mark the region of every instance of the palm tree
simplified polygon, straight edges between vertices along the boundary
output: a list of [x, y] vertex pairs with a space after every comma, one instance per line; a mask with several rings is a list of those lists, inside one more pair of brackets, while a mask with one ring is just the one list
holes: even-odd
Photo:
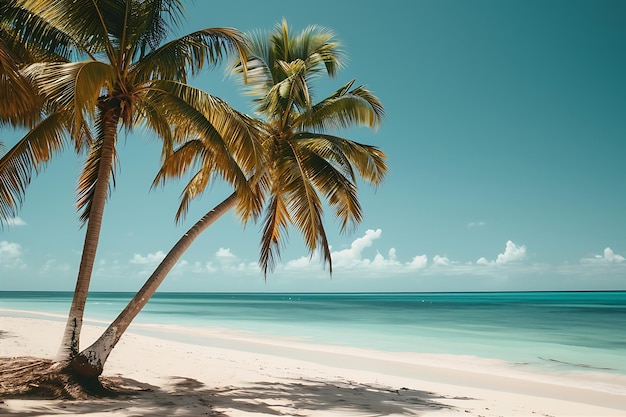
[[[260, 265], [265, 274], [275, 266], [281, 237], [288, 223], [293, 223], [303, 234], [311, 255], [319, 248], [332, 273], [330, 252], [322, 220], [321, 193], [342, 221], [342, 228], [361, 221], [362, 215], [358, 199], [355, 170], [367, 182], [378, 185], [387, 171], [384, 154], [376, 148], [322, 132], [333, 129], [364, 125], [373, 128], [379, 127], [383, 114], [383, 107], [377, 98], [363, 87], [352, 88], [352, 81], [315, 105], [311, 102], [310, 81], [323, 70], [333, 77], [340, 66], [341, 52], [330, 31], [311, 26], [297, 36], [291, 37], [284, 21], [269, 38], [256, 37], [251, 39], [251, 57], [247, 64], [250, 70], [247, 81], [257, 99], [257, 110], [265, 119], [262, 123], [265, 161], [263, 168], [248, 172], [251, 187], [270, 196], [266, 211], [261, 247]], [[201, 218], [176, 244], [126, 307], [97, 340], [72, 361], [73, 367], [85, 376], [95, 377], [100, 374], [109, 355], [134, 318], [145, 305], [186, 250], [198, 236], [222, 215], [235, 207], [244, 222], [261, 214], [260, 200], [253, 199], [243, 203], [236, 191]], [[189, 202], [205, 190], [212, 172], [211, 152], [202, 137], [184, 144], [166, 159], [155, 181], [155, 186], [169, 177], [179, 177], [188, 171], [196, 160], [199, 168], [185, 188], [176, 218], [180, 219], [186, 214]], [[234, 71], [243, 73], [242, 60]]]
[[[181, 0], [79, 0], [52, 2], [43, 0], [19, 0], [19, 4], [26, 12], [63, 33], [70, 39], [75, 61], [35, 63], [25, 68], [23, 73], [36, 84], [50, 109], [46, 118], [11, 150], [0, 163], [0, 179], [11, 188], [12, 195], [21, 195], [33, 171], [50, 157], [51, 151], [62, 150], [68, 137], [78, 150], [87, 150], [87, 155], [77, 187], [77, 205], [86, 233], [75, 290], [58, 359], [70, 359], [78, 353], [83, 314], [98, 243], [105, 204], [117, 158], [116, 147], [119, 129], [123, 128], [129, 131], [139, 126], [151, 131], [163, 141], [164, 155], [170, 152], [174, 145], [190, 135], [201, 133], [214, 156], [214, 167], [226, 173], [225, 178], [234, 185], [240, 196], [249, 193], [245, 173], [251, 166], [239, 166], [233, 157], [239, 152], [254, 153], [254, 133], [247, 124], [247, 119], [220, 100], [187, 84], [189, 75], [195, 75], [207, 64], [216, 64], [228, 53], [236, 52], [246, 57], [244, 37], [237, 31], [229, 28], [213, 28], [200, 30], [170, 41], [165, 41], [184, 14]], [[243, 158], [242, 163], [255, 164], [254, 158]], [[14, 167], [3, 171], [3, 166]]]
[[265, 145], [270, 163], [262, 183], [267, 185], [270, 198], [266, 207], [261, 245], [260, 264], [265, 274], [273, 269], [280, 255], [281, 242], [288, 224], [293, 224], [302, 234], [312, 257], [318, 251], [332, 274], [332, 261], [323, 222], [323, 198], [341, 221], [342, 233], [362, 221], [362, 212], [357, 193], [356, 172], [364, 180], [376, 186], [380, 184], [387, 171], [384, 153], [377, 148], [327, 133], [331, 131], [356, 126], [378, 127], [384, 115], [383, 107], [378, 98], [362, 86], [353, 87], [354, 79], [314, 105], [311, 84], [323, 71], [332, 77], [342, 66], [342, 54], [332, 32], [312, 25], [294, 37], [284, 19], [269, 37], [256, 33], [250, 40], [251, 58], [246, 66], [238, 65], [235, 70], [241, 75], [248, 68], [246, 82], [256, 105], [256, 111], [264, 118], [267, 135]]

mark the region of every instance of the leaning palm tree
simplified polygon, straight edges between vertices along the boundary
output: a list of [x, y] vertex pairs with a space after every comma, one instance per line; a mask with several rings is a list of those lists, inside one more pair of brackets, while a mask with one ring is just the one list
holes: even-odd
[[[342, 230], [350, 223], [359, 223], [363, 217], [357, 196], [356, 171], [366, 181], [378, 186], [387, 171], [384, 154], [377, 148], [325, 133], [329, 130], [365, 125], [374, 128], [379, 127], [383, 114], [383, 107], [377, 98], [363, 87], [352, 88], [352, 81], [316, 104], [312, 104], [309, 84], [316, 75], [325, 70], [328, 75], [335, 76], [342, 54], [331, 32], [312, 26], [293, 38], [284, 21], [269, 38], [255, 37], [251, 43], [251, 57], [247, 64], [252, 70], [247, 81], [258, 99], [257, 109], [262, 118], [264, 166], [248, 172], [250, 186], [261, 196], [269, 195], [261, 244], [260, 266], [264, 273], [274, 268], [278, 255], [279, 242], [289, 222], [301, 230], [312, 255], [320, 247], [325, 262], [332, 268], [329, 246], [324, 232], [321, 194], [342, 221]], [[72, 361], [73, 366], [84, 376], [94, 377], [100, 374], [109, 355], [135, 317], [147, 303], [169, 272], [196, 238], [221, 216], [234, 207], [244, 222], [258, 216], [262, 207], [256, 204], [259, 200], [251, 199], [252, 203], [243, 204], [236, 191], [206, 214], [183, 235], [121, 313], [99, 338]], [[177, 220], [185, 216], [189, 203], [205, 189], [212, 174], [212, 153], [204, 138], [200, 137], [182, 145], [166, 159], [155, 181], [155, 186], [169, 177], [180, 177], [195, 165], [199, 168], [183, 191], [181, 204], [176, 216]], [[244, 61], [240, 61], [235, 71], [242, 74]]]
[[[234, 159], [238, 153], [254, 154], [254, 136], [244, 117], [222, 101], [187, 84], [188, 77], [197, 73], [207, 64], [216, 64], [228, 53], [236, 52], [246, 59], [245, 41], [238, 31], [228, 28], [215, 28], [200, 30], [166, 42], [171, 32], [184, 14], [181, 0], [78, 0], [53, 2], [42, 0], [18, 0], [19, 6], [37, 19], [67, 35], [70, 40], [76, 60], [69, 62], [41, 62], [26, 67], [23, 72], [38, 88], [50, 109], [48, 116], [18, 144], [16, 153], [9, 151], [3, 164], [14, 169], [0, 172], [3, 183], [14, 186], [13, 195], [21, 193], [31, 174], [49, 155], [51, 150], [61, 150], [67, 141], [73, 142], [77, 150], [87, 150], [87, 156], [77, 186], [77, 204], [81, 221], [86, 227], [85, 239], [73, 298], [58, 359], [72, 359], [79, 351], [79, 339], [91, 275], [96, 254], [106, 199], [112, 185], [111, 180], [117, 158], [116, 144], [120, 128], [129, 131], [139, 126], [151, 131], [163, 141], [164, 155], [170, 152], [177, 142], [191, 134], [202, 134], [214, 156], [214, 167], [224, 173], [242, 198], [251, 193], [247, 185], [245, 172], [250, 166], [240, 166]], [[239, 158], [242, 163], [255, 164], [254, 158]]]

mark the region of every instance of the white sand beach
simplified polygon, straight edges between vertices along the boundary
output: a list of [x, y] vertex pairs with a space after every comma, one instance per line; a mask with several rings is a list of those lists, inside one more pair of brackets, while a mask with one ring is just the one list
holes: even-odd
[[[233, 417], [264, 416], [525, 416], [626, 416], [626, 381], [624, 377], [608, 374], [546, 375], [510, 368], [499, 362], [461, 356], [396, 354], [349, 348], [312, 345], [296, 341], [265, 339], [253, 335], [209, 328], [200, 338], [185, 329], [167, 329], [170, 335], [178, 331], [178, 341], [137, 334], [131, 327], [114, 351], [105, 368], [104, 375], [118, 378], [125, 385], [138, 391], [112, 399], [77, 401], [1, 399], [0, 415], [23, 416], [54, 416], [63, 415], [100, 416], [225, 416]], [[49, 320], [0, 316], [0, 357], [31, 356], [52, 358], [56, 352], [63, 328], [63, 322]], [[83, 343], [87, 344], [100, 333], [100, 328], [90, 325], [84, 329]], [[202, 344], [184, 342], [202, 340]]]

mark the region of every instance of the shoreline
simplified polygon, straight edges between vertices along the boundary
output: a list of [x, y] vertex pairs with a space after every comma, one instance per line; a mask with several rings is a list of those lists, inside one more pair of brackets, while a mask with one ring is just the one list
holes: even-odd
[[[472, 416], [525, 416], [533, 414], [555, 416], [619, 416], [626, 412], [626, 378], [618, 375], [585, 372], [586, 379], [571, 375], [550, 375], [514, 369], [500, 361], [454, 355], [411, 354], [310, 344], [295, 340], [263, 338], [253, 334], [225, 329], [208, 329], [203, 331], [176, 326], [141, 325], [132, 327], [113, 352], [104, 370], [104, 375], [120, 376], [153, 387], [152, 403], [173, 395], [172, 381], [182, 378], [200, 388], [188, 393], [190, 405], [208, 401], [211, 410], [217, 410], [225, 416], [247, 416], [250, 409], [259, 409], [253, 415], [283, 414], [309, 416], [407, 415], [401, 410], [425, 416], [465, 415]], [[55, 354], [65, 323], [56, 320], [37, 318], [9, 317], [6, 309], [0, 312], [0, 327], [5, 333], [0, 344], [0, 356], [36, 356], [50, 358]], [[17, 414], [50, 401], [6, 400], [0, 406]], [[238, 410], [234, 398], [226, 405], [221, 393], [226, 389], [233, 395], [250, 389], [254, 386], [255, 398], [249, 397]], [[87, 323], [84, 328], [83, 345], [88, 345], [103, 329]], [[272, 400], [263, 400], [268, 393], [262, 387], [282, 386], [285, 392], [271, 392]], [[54, 415], [55, 406], [59, 414], [67, 402], [53, 401], [47, 415]], [[300, 402], [313, 394], [311, 386], [322, 393], [309, 405]], [[394, 403], [392, 412], [378, 410], [382, 404]], [[177, 340], [164, 336], [163, 331], [175, 333]], [[132, 415], [123, 410], [119, 410], [120, 416]], [[249, 405], [259, 401], [256, 408]]]

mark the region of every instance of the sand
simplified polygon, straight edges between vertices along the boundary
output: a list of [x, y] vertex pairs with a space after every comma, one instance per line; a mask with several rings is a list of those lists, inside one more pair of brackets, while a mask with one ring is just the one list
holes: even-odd
[[[21, 416], [57, 416], [61, 415], [102, 416], [354, 416], [586, 416], [626, 416], [626, 377], [607, 374], [545, 374], [529, 372], [495, 361], [462, 356], [422, 355], [410, 353], [388, 353], [362, 349], [314, 345], [288, 339], [265, 339], [255, 335], [221, 329], [196, 330], [161, 326], [145, 327], [133, 325], [113, 352], [105, 368], [104, 375], [119, 377], [124, 385], [139, 391], [113, 399], [80, 401], [58, 401], [1, 399], [0, 415]], [[63, 322], [39, 318], [28, 318], [0, 315], [0, 357], [21, 356], [54, 357], [63, 331]], [[103, 330], [95, 324], [84, 327], [82, 342], [86, 345]]]

